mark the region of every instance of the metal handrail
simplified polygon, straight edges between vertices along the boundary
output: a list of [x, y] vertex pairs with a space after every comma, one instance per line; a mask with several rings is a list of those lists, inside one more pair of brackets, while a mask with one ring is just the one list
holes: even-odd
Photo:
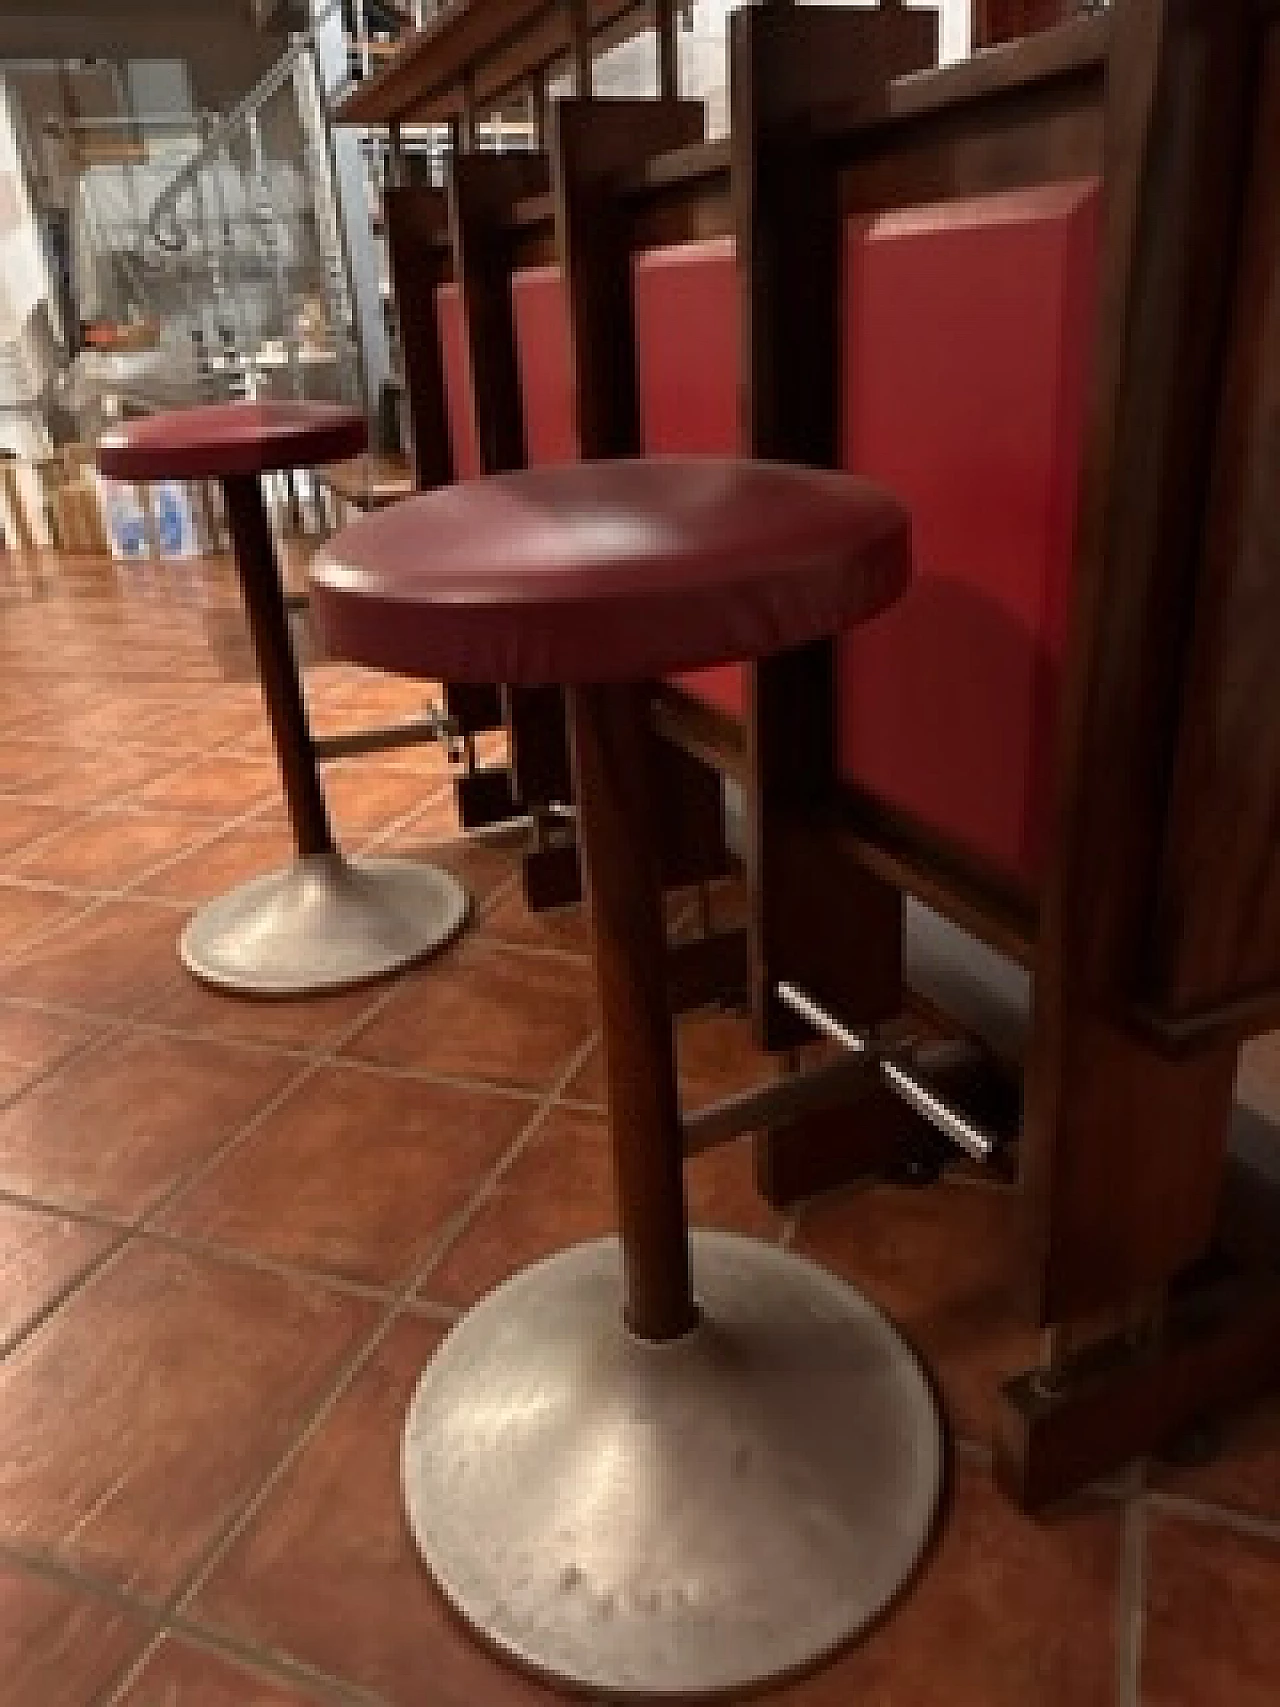
[[316, 31], [342, 9], [342, 0], [330, 0], [329, 4], [314, 17], [309, 30], [294, 37], [288, 49], [238, 103], [209, 130], [202, 145], [155, 200], [148, 216], [145, 236], [172, 254], [184, 247], [185, 233], [179, 231], [176, 240], [169, 240], [161, 234], [160, 223], [167, 220], [176, 222], [178, 203], [208, 165], [230, 141], [285, 84], [305, 55], [311, 51]]

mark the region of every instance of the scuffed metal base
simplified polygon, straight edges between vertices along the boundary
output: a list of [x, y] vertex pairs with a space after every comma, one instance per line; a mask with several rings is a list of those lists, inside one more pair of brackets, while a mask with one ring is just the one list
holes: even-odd
[[410, 1524], [425, 1562], [454, 1608], [487, 1640], [535, 1673], [601, 1694], [688, 1698], [757, 1686], [807, 1669], [874, 1621], [910, 1576], [929, 1538], [940, 1495], [943, 1461], [940, 1423], [931, 1389], [913, 1354], [887, 1320], [861, 1295], [815, 1264], [755, 1241], [705, 1231], [690, 1238], [695, 1290], [704, 1317], [695, 1332], [666, 1347], [639, 1343], [622, 1325], [620, 1250], [614, 1239], [578, 1246], [516, 1275], [457, 1323], [421, 1377], [404, 1429], [403, 1475]]
[[294, 867], [255, 879], [206, 905], [189, 921], [178, 946], [184, 965], [202, 981], [231, 992], [267, 996], [294, 996], [339, 990], [381, 978], [440, 949], [458, 934], [469, 914], [470, 896], [450, 874], [427, 865], [397, 860], [347, 861], [335, 852], [300, 860]]

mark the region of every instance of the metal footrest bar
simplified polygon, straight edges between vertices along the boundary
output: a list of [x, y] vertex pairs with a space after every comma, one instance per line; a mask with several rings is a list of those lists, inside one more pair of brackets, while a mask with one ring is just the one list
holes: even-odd
[[850, 1053], [874, 1065], [889, 1088], [939, 1132], [973, 1159], [988, 1164], [999, 1149], [996, 1137], [979, 1126], [937, 1094], [925, 1080], [902, 1061], [894, 1049], [885, 1046], [869, 1033], [857, 1031], [843, 1024], [803, 992], [782, 981], [775, 986], [776, 999], [821, 1034]]
[[318, 758], [329, 760], [417, 745], [442, 743], [452, 763], [460, 762], [464, 754], [464, 738], [455, 719], [437, 707], [433, 707], [423, 716], [380, 728], [362, 729], [315, 737], [314, 745]]

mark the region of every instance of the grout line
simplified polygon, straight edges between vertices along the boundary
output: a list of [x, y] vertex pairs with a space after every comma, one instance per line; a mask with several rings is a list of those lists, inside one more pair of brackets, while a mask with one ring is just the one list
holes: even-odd
[[[404, 983], [398, 978], [332, 1039], [326, 1051], [294, 1052], [217, 1039], [228, 1048], [247, 1047], [299, 1062], [299, 1068], [275, 1095], [203, 1159], [134, 1218], [0, 1189], [0, 1201], [101, 1227], [120, 1235], [0, 1348], [4, 1358], [35, 1337], [70, 1299], [111, 1268], [136, 1236], [204, 1258], [212, 1258], [326, 1288], [330, 1291], [384, 1307], [398, 1296], [396, 1289], [367, 1286], [324, 1271], [277, 1261], [261, 1254], [183, 1236], [157, 1223], [240, 1148], [279, 1107], [328, 1065], [339, 1065], [372, 1074], [385, 1072], [376, 1066], [338, 1056], [338, 1052], [378, 1015]], [[107, 1047], [125, 1034], [172, 1036], [180, 1040], [207, 1041], [203, 1034], [171, 1031], [141, 1021], [111, 1022], [8, 1100], [17, 1100], [42, 1079], [54, 1077], [73, 1062]], [[385, 1075], [504, 1097], [531, 1104], [531, 1123], [546, 1099], [546, 1093], [524, 1092], [482, 1081], [443, 1079], [409, 1069]], [[501, 883], [477, 910], [478, 917], [505, 886]], [[426, 1255], [431, 1256], [440, 1240], [437, 1236]], [[576, 1056], [568, 1071], [577, 1069]]]
[[125, 1700], [150, 1663], [171, 1639], [234, 1663], [263, 1682], [305, 1687], [322, 1701], [337, 1707], [385, 1707], [384, 1699], [285, 1655], [274, 1655], [222, 1633], [176, 1620], [161, 1622], [145, 1644], [140, 1654], [130, 1663], [101, 1702], [99, 1707], [114, 1707]]
[[1116, 1707], [1139, 1707], [1145, 1615], [1146, 1569], [1146, 1510], [1140, 1495], [1129, 1500], [1124, 1509], [1122, 1562], [1117, 1596], [1116, 1675]]
[[256, 1133], [280, 1108], [317, 1075], [324, 1062], [318, 1059], [307, 1063], [287, 1079], [281, 1089], [260, 1106], [250, 1118], [234, 1130], [188, 1171], [182, 1174], [150, 1204], [138, 1218], [135, 1225], [138, 1232], [160, 1231], [158, 1220], [179, 1204], [200, 1184], [253, 1137]]
[[149, 1243], [180, 1254], [269, 1275], [294, 1284], [300, 1284], [359, 1302], [385, 1308], [395, 1296], [394, 1282], [385, 1285], [357, 1280], [328, 1270], [312, 1268], [240, 1246], [173, 1231], [166, 1228], [147, 1226], [134, 1229], [135, 1234]]
[[134, 1237], [130, 1228], [112, 1228], [115, 1235], [64, 1284], [42, 1302], [41, 1306], [13, 1332], [0, 1342], [0, 1362], [4, 1361], [34, 1337], [65, 1303], [94, 1281], [104, 1271], [113, 1265]]
[[156, 1603], [122, 1588], [109, 1578], [97, 1574], [93, 1569], [70, 1564], [54, 1555], [29, 1550], [9, 1539], [0, 1539], [0, 1562], [83, 1594], [87, 1593], [133, 1615], [158, 1630], [162, 1624], [162, 1614]]
[[127, 1022], [99, 1018], [99, 1029], [72, 1046], [66, 1053], [36, 1071], [16, 1089], [0, 1097], [0, 1113], [8, 1109], [48, 1081], [61, 1075], [64, 1070], [117, 1039], [129, 1029]]
[[[376, 1355], [449, 1243], [436, 1239], [431, 1250], [401, 1284], [383, 1318], [353, 1355], [345, 1359], [333, 1381], [302, 1423], [293, 1440], [255, 1491], [240, 1505], [166, 1603], [166, 1612], [174, 1619], [182, 1616], [328, 1419], [344, 1395]], [[535, 1136], [553, 1110], [557, 1092], [578, 1065], [578, 1059], [594, 1041], [594, 1036], [577, 1052], [528, 1121], [473, 1193], [470, 1206], [473, 1211]]]

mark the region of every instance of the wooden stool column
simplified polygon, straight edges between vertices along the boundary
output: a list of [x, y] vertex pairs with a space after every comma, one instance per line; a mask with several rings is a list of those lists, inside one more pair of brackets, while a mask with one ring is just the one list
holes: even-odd
[[240, 475], [222, 481], [226, 512], [244, 604], [298, 854], [303, 858], [331, 851], [334, 843], [289, 633], [287, 608], [259, 478]]
[[574, 688], [569, 695], [577, 799], [592, 919], [614, 1163], [619, 1235], [623, 1247], [627, 1322], [637, 1337], [655, 1341], [674, 1340], [693, 1326], [697, 1314], [690, 1295], [682, 1142], [667, 976], [666, 933], [651, 768], [652, 735], [647, 726], [647, 689], [626, 685]]

